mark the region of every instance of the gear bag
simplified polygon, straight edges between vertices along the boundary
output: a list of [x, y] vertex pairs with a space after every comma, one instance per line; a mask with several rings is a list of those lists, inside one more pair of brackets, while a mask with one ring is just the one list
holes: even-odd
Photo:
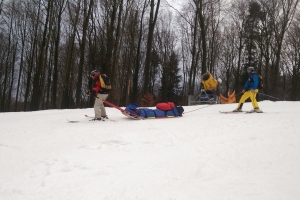
[[[263, 77], [260, 75], [256, 73], [253, 74], [256, 74], [258, 77], [258, 84], [257, 89], [261, 90], [261, 88], [262, 90], [264, 85], [263, 82]], [[252, 82], [253, 82], [253, 76], [251, 76], [249, 80]]]
[[175, 106], [176, 105], [172, 102], [168, 102], [166, 103], [157, 103], [156, 108], [160, 110], [167, 111], [172, 110]]
[[102, 92], [108, 92], [110, 91], [112, 87], [111, 88], [111, 84], [110, 80], [106, 74], [102, 74], [99, 76], [101, 89], [99, 90]]

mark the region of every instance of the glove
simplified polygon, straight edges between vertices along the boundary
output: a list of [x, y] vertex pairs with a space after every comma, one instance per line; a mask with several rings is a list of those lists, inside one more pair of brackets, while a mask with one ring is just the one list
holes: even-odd
[[255, 93], [256, 91], [252, 89], [251, 88], [251, 92]]
[[95, 91], [93, 90], [91, 90], [86, 93], [88, 97], [89, 96], [93, 96], [93, 97], [97, 96]]

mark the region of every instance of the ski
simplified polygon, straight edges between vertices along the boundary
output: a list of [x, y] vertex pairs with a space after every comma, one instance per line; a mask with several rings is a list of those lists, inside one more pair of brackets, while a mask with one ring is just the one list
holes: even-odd
[[222, 114], [241, 114], [246, 113], [244, 111], [240, 112], [226, 111], [218, 111]]
[[246, 111], [245, 114], [252, 114], [256, 113], [260, 114], [264, 112], [256, 112]]
[[129, 114], [126, 112], [122, 112], [122, 114], [130, 118], [130, 119], [139, 120], [146, 119], [142, 117], [141, 116], [135, 115], [134, 116]]
[[88, 118], [94, 118], [92, 116], [86, 115], [84, 116]]
[[69, 123], [78, 123], [80, 121], [70, 120], [67, 119]]
[[88, 121], [95, 122], [106, 121], [102, 119], [101, 120], [97, 120], [91, 119]]
[[222, 114], [245, 114], [260, 113], [264, 113], [262, 112], [258, 112], [244, 111], [240, 112], [226, 111], [218, 111]]
[[[107, 119], [103, 119], [98, 121], [108, 121], [117, 122], [115, 120]], [[87, 115], [84, 116], [87, 118], [93, 119], [94, 117]], [[91, 121], [95, 121], [93, 120], [88, 120]]]
[[[83, 121], [69, 120], [67, 118], [68, 123], [79, 123]], [[91, 120], [93, 119], [87, 121], [93, 122], [97, 122], [104, 121], [106, 120]]]

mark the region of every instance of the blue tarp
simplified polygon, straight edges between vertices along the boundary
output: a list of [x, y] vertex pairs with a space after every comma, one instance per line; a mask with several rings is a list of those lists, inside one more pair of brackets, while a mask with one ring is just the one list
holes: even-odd
[[177, 107], [175, 107], [171, 110], [167, 111], [163, 111], [158, 109], [142, 108], [140, 108], [138, 104], [132, 103], [131, 103], [124, 109], [127, 111], [135, 115], [138, 115], [145, 118], [158, 118], [171, 117], [175, 117], [182, 116], [182, 114], [184, 110], [181, 106]]

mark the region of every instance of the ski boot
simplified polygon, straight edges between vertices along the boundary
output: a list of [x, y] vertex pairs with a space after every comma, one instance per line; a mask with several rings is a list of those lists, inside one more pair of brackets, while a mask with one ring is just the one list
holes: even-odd
[[107, 115], [105, 116], [101, 116], [101, 119], [104, 121], [109, 119]]
[[255, 108], [251, 110], [250, 113], [263, 113], [263, 111], [259, 108]]
[[236, 108], [236, 109], [231, 112], [242, 112], [242, 109], [240, 108]]
[[102, 118], [94, 118], [89, 121], [102, 121]]

